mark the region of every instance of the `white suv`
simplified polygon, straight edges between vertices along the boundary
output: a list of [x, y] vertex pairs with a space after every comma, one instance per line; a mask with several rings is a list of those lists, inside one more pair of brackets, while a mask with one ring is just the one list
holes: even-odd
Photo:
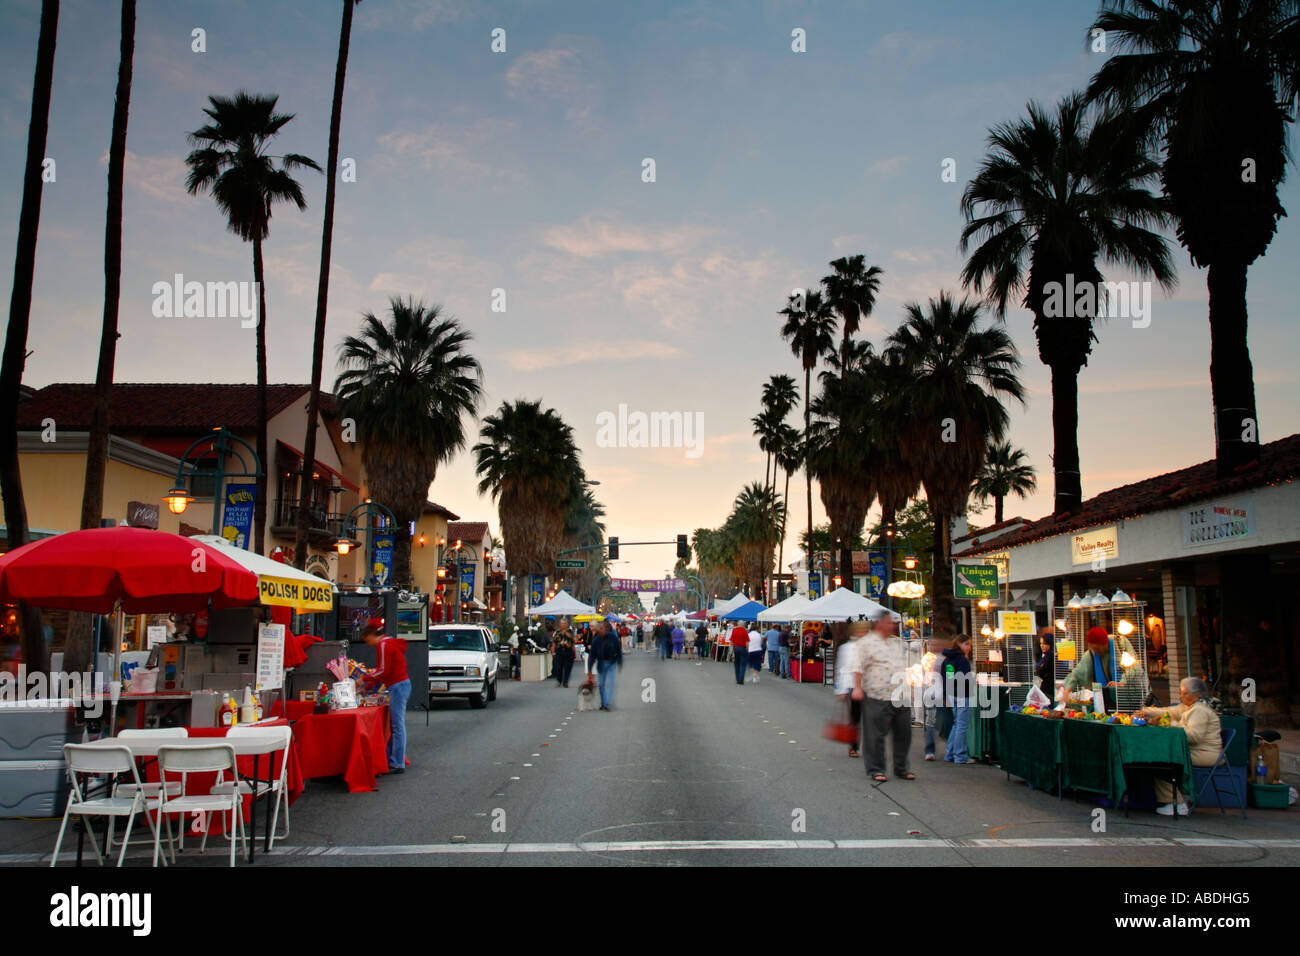
[[429, 663], [429, 695], [431, 700], [442, 697], [461, 696], [467, 698], [471, 707], [478, 709], [486, 707], [488, 701], [496, 699], [499, 660], [495, 639], [488, 629], [479, 624], [445, 624], [428, 626]]

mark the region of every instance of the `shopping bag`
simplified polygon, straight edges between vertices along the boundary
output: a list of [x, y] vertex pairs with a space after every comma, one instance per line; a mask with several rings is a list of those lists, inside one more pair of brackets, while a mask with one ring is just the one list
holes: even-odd
[[942, 739], [946, 741], [948, 738], [955, 721], [954, 715], [951, 707], [942, 707], [937, 709], [935, 732]]
[[822, 736], [833, 741], [857, 746], [860, 730], [859, 724], [850, 718], [851, 708], [847, 696], [837, 698], [835, 706], [831, 719], [826, 722], [822, 731]]
[[1030, 689], [1025, 701], [1025, 706], [1032, 706], [1042, 708], [1051, 706], [1052, 701], [1039, 687], [1035, 686]]

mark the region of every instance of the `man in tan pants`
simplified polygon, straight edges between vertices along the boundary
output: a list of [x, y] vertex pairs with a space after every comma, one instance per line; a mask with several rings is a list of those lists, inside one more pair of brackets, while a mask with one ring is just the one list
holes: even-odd
[[[1146, 708], [1133, 715], [1152, 720], [1168, 713], [1172, 725], [1182, 727], [1186, 735], [1193, 766], [1211, 767], [1217, 760], [1222, 747], [1220, 718], [1207, 701], [1208, 688], [1200, 678], [1185, 678], [1180, 683], [1180, 704], [1166, 708]], [[1159, 805], [1156, 812], [1163, 815], [1187, 815], [1188, 808], [1185, 802], [1180, 801], [1175, 809], [1173, 802], [1173, 787], [1168, 781], [1155, 781], [1155, 792]]]

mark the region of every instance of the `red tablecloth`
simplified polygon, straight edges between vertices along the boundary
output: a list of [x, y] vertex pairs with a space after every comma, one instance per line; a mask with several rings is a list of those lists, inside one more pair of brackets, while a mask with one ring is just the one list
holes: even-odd
[[792, 678], [797, 681], [812, 683], [822, 683], [824, 676], [824, 665], [822, 661], [814, 661], [805, 665], [797, 659], [791, 661]]
[[[388, 773], [387, 744], [391, 733], [388, 706], [383, 705], [321, 714], [305, 714], [294, 721], [293, 732], [303, 777], [309, 779], [337, 776], [343, 776], [350, 792], [366, 792], [376, 790], [375, 777]], [[295, 702], [290, 701], [289, 713], [293, 714]]]
[[[289, 803], [293, 803], [304, 790], [304, 776], [302, 772], [296, 742], [292, 742], [289, 751], [287, 770]], [[186, 776], [186, 793], [193, 795], [206, 795], [216, 781], [216, 773], [193, 773]], [[263, 782], [278, 777], [282, 751], [271, 754], [264, 754], [259, 757], [257, 766], [258, 778]], [[221, 738], [226, 736], [228, 727], [211, 728], [188, 728], [190, 740], [206, 738]], [[254, 771], [254, 757], [237, 757], [238, 772], [251, 779]], [[210, 833], [224, 833], [223, 817], [219, 814], [211, 814]], [[158, 765], [156, 761], [149, 761], [146, 771], [146, 779], [155, 782], [158, 778]], [[244, 797], [244, 819], [248, 820], [252, 799], [251, 794]], [[257, 725], [271, 727], [288, 725], [288, 720], [280, 719]], [[270, 795], [263, 799], [275, 799]]]

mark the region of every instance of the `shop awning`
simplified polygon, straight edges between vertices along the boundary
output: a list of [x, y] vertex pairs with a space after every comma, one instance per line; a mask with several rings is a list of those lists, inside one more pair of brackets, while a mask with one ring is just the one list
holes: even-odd
[[222, 537], [210, 535], [200, 535], [193, 538], [218, 550], [257, 576], [259, 600], [263, 605], [285, 607], [301, 612], [332, 611], [334, 600], [333, 584], [329, 581], [250, 551], [232, 545]]

